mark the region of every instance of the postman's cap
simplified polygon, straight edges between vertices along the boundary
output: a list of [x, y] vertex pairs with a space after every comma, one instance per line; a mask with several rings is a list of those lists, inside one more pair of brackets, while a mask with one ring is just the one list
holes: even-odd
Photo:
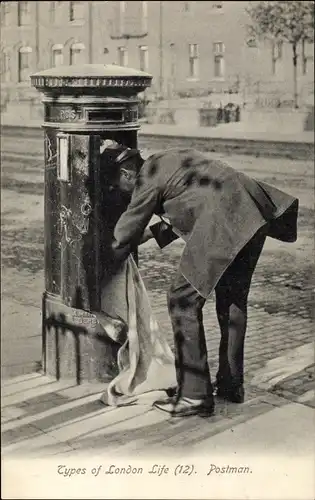
[[116, 158], [114, 163], [119, 165], [121, 164], [125, 161], [136, 156], [139, 156], [140, 152], [136, 149], [129, 148], [125, 148]]

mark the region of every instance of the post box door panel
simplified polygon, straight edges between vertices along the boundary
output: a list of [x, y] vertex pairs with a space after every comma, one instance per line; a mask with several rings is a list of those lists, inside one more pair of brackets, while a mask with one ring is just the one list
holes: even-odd
[[[93, 135], [58, 133], [56, 143], [57, 155], [56, 170], [57, 174], [59, 219], [58, 225], [60, 272], [60, 294], [64, 303], [69, 306], [86, 310], [101, 310], [101, 288], [116, 270], [116, 263], [111, 249], [114, 227], [119, 217], [127, 207], [128, 203], [122, 194], [117, 189], [111, 190], [112, 177], [114, 173], [111, 163], [105, 161], [102, 154], [102, 165], [100, 159], [100, 147], [102, 138], [98, 135]], [[119, 143], [134, 145], [134, 136], [121, 134]]]
[[66, 305], [87, 310], [98, 309], [99, 287], [99, 241], [98, 206], [97, 202], [99, 186], [99, 148], [100, 138], [96, 136], [68, 134], [59, 134], [58, 139], [58, 177], [60, 185], [60, 214], [61, 236], [61, 296]]

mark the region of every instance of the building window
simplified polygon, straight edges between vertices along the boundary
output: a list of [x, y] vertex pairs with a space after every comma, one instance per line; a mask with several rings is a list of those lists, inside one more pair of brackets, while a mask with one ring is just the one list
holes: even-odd
[[173, 80], [175, 77], [176, 71], [176, 57], [175, 44], [173, 43], [170, 44], [171, 58], [171, 74]]
[[215, 78], [223, 78], [224, 76], [224, 57], [220, 55], [215, 55], [214, 60], [214, 74]]
[[183, 9], [185, 12], [189, 12], [190, 10], [190, 2], [188, 1], [184, 1], [183, 4]]
[[10, 24], [10, 5], [8, 1], [4, 1], [6, 2], [2, 2], [1, 7], [1, 15], [2, 25], [5, 26], [9, 26]]
[[302, 40], [302, 74], [304, 75], [308, 74], [309, 70], [309, 62], [311, 66], [314, 59], [314, 48], [313, 44], [309, 43], [304, 40]]
[[53, 45], [51, 55], [51, 66], [54, 67], [60, 66], [63, 65], [63, 45], [59, 44], [55, 44], [57, 45]]
[[198, 44], [189, 44], [189, 78], [198, 78], [199, 70], [199, 51]]
[[170, 72], [169, 89], [169, 93], [170, 97], [174, 96], [176, 85], [176, 54], [175, 45], [174, 43], [170, 43]]
[[148, 58], [148, 47], [146, 46], [141, 46], [139, 47], [140, 65], [140, 70], [143, 71], [148, 71], [148, 65], [149, 67]]
[[214, 60], [214, 77], [217, 78], [223, 78], [224, 76], [225, 68], [224, 57], [225, 47], [223, 42], [216, 42], [213, 44]]
[[127, 47], [118, 47], [118, 64], [121, 66], [127, 66], [128, 64], [128, 52], [126, 48]]
[[148, 28], [148, 2], [146, 1], [142, 1], [141, 3], [142, 9], [142, 13], [141, 11], [142, 17], [142, 30], [145, 32], [147, 32]]
[[113, 19], [111, 23], [112, 29], [111, 37], [117, 39], [122, 38], [128, 38], [129, 35], [134, 38], [141, 37], [147, 34], [148, 16], [148, 1], [139, 1], [135, 2], [129, 1], [120, 1], [118, 2], [112, 2], [114, 10], [113, 15]]
[[74, 43], [70, 48], [70, 65], [74, 65], [83, 64], [84, 62], [84, 52], [85, 48], [84, 44], [80, 43]]
[[50, 23], [53, 24], [56, 22], [56, 3], [55, 1], [51, 1], [50, 3], [49, 10]]
[[71, 1], [70, 4], [70, 21], [80, 21], [84, 20], [85, 1]]
[[223, 42], [215, 42], [213, 48], [215, 54], [224, 54], [225, 48]]
[[281, 60], [283, 55], [283, 44], [280, 40], [280, 42], [273, 42], [272, 45], [272, 74], [275, 75], [276, 75], [277, 71], [277, 64], [278, 60]]
[[2, 52], [1, 63], [1, 80], [6, 83], [10, 82], [11, 78], [10, 69], [10, 58], [8, 52], [4, 51]]
[[126, 5], [126, 1], [122, 0], [121, 0], [118, 5], [118, 31], [119, 35], [122, 35], [124, 33], [125, 29], [125, 17]]
[[24, 82], [28, 81], [31, 69], [31, 59], [32, 49], [29, 47], [23, 47], [19, 49], [18, 58], [18, 78], [19, 82]]
[[31, 5], [29, 1], [19, 1], [18, 4], [18, 24], [19, 26], [30, 25], [31, 23]]

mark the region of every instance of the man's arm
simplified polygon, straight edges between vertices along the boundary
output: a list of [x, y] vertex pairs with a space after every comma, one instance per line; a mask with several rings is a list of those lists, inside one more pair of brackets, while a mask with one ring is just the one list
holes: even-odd
[[121, 216], [116, 225], [114, 232], [114, 241], [112, 246], [116, 259], [123, 260], [128, 257], [129, 254], [133, 252], [140, 243], [144, 231], [152, 217], [159, 203], [159, 188], [153, 183], [147, 182], [141, 182], [135, 189], [132, 196], [131, 201], [126, 211]]

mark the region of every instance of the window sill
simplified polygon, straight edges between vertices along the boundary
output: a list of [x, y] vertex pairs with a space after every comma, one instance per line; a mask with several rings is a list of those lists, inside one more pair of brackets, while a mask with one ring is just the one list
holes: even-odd
[[200, 80], [200, 78], [199, 77], [193, 78], [194, 77], [190, 77], [186, 78], [186, 81], [193, 82], [199, 82]]

